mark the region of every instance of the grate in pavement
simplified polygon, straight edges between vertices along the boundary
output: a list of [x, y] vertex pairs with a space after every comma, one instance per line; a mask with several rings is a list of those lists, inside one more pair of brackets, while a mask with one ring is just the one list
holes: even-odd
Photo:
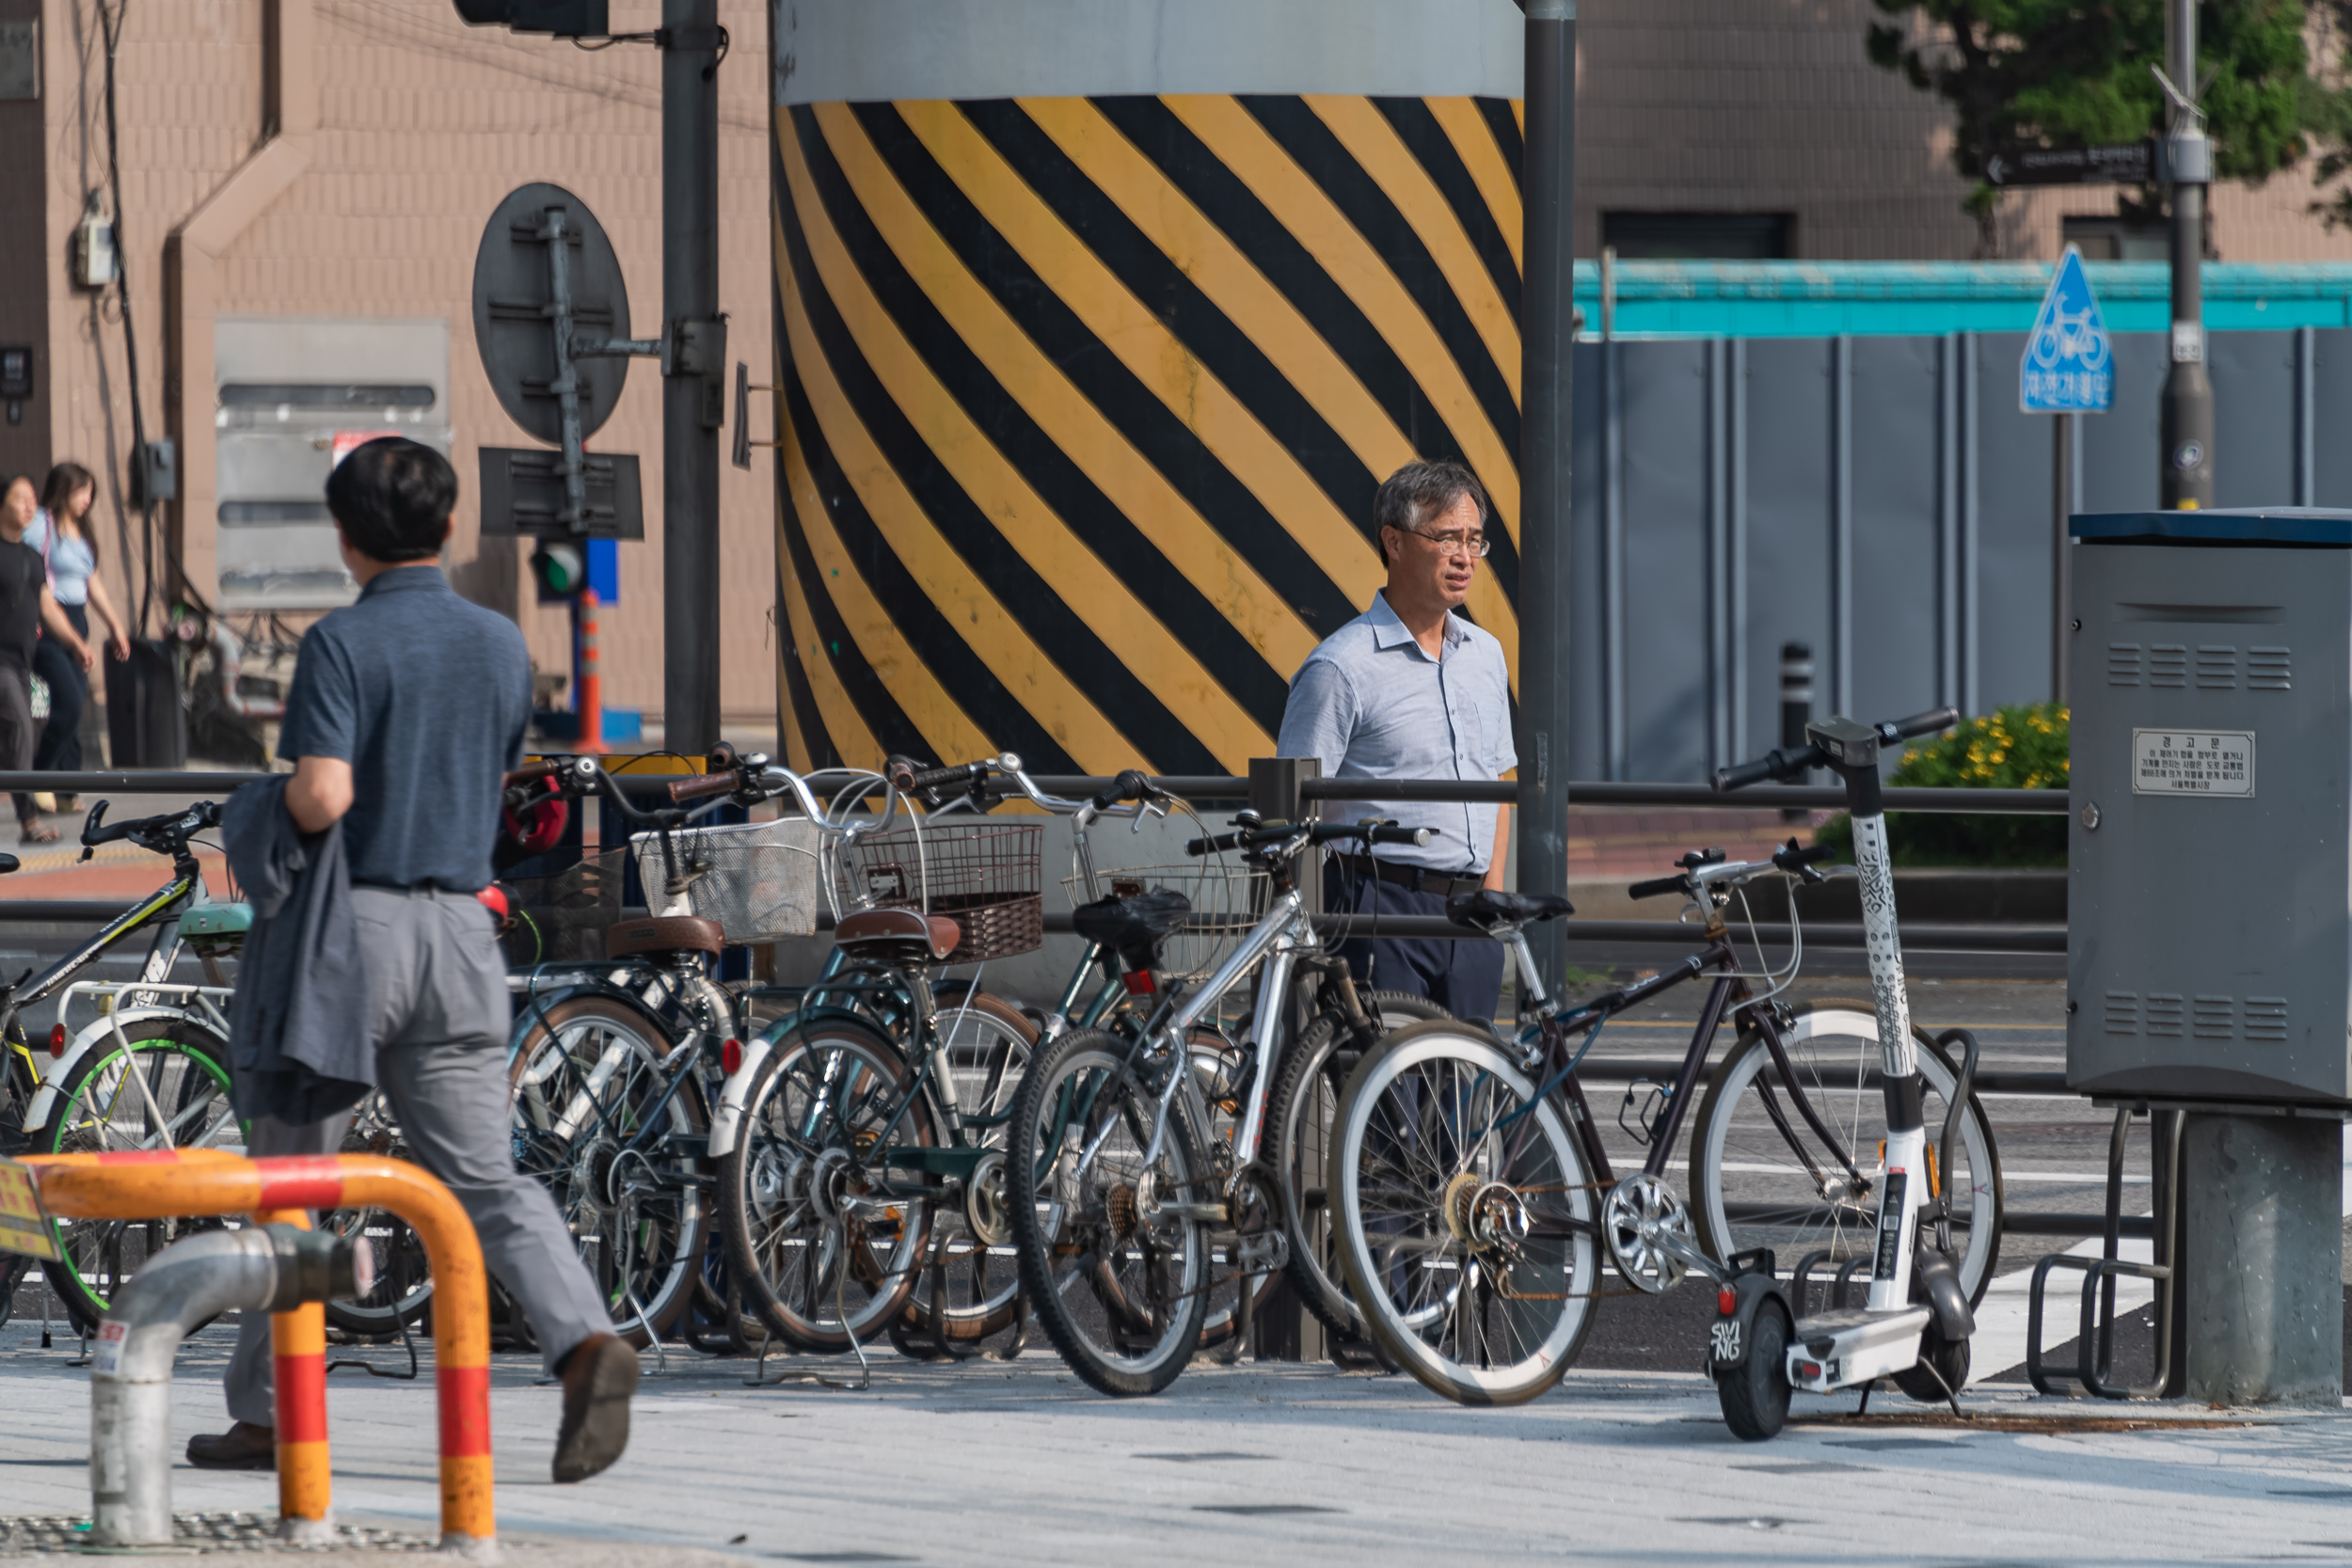
[[1234, 1451], [1212, 1450], [1185, 1452], [1149, 1452], [1134, 1454], [1136, 1459], [1187, 1464], [1194, 1463], [1232, 1461], [1264, 1461], [1270, 1459], [1269, 1455]]
[[1315, 1514], [1343, 1513], [1341, 1509], [1318, 1505], [1268, 1503], [1263, 1504], [1196, 1505], [1192, 1511], [1248, 1516]]
[[[200, 1554], [212, 1551], [283, 1550], [292, 1553], [316, 1554], [344, 1548], [392, 1551], [432, 1552], [438, 1549], [438, 1540], [364, 1527], [338, 1526], [332, 1544], [298, 1544], [278, 1539], [278, 1516], [254, 1513], [200, 1513], [175, 1514], [173, 1546], [149, 1550]], [[89, 1517], [81, 1515], [0, 1516], [0, 1556], [91, 1555]]]

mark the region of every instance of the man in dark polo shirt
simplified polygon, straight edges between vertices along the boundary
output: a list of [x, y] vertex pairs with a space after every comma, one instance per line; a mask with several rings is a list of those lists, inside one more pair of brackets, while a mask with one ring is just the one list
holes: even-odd
[[[374, 1045], [374, 1082], [387, 1093], [414, 1159], [450, 1186], [472, 1220], [488, 1266], [529, 1315], [550, 1369], [563, 1379], [564, 1409], [553, 1467], [556, 1481], [585, 1480], [620, 1457], [639, 1370], [634, 1350], [612, 1334], [610, 1313], [548, 1191], [513, 1165], [505, 1044], [511, 1010], [492, 918], [473, 895], [489, 882], [503, 773], [520, 761], [532, 694], [526, 644], [511, 621], [457, 596], [437, 563], [457, 494], [455, 473], [437, 451], [389, 436], [363, 444], [336, 467], [326, 488], [346, 563], [362, 589], [358, 603], [323, 618], [302, 641], [278, 752], [295, 766], [283, 806], [305, 835], [341, 822], [369, 995], [353, 999], [352, 1025]], [[248, 1313], [226, 1379], [232, 1431], [190, 1442], [190, 1462], [207, 1467], [268, 1468], [275, 1464], [268, 1319]], [[348, 1115], [299, 1127], [256, 1117], [247, 1145], [256, 1155], [335, 1152]]]

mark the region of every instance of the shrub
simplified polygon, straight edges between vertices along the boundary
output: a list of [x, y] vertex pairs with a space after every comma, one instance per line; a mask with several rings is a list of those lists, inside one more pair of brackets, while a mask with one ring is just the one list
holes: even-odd
[[[1888, 783], [1894, 786], [2066, 789], [2069, 767], [2068, 709], [2046, 703], [2004, 707], [1908, 749]], [[1887, 818], [1894, 863], [1914, 866], [2064, 866], [2068, 827], [2064, 816], [1890, 813]], [[1851, 821], [1841, 813], [1820, 829], [1816, 841], [1835, 846], [1848, 858], [1852, 850]]]

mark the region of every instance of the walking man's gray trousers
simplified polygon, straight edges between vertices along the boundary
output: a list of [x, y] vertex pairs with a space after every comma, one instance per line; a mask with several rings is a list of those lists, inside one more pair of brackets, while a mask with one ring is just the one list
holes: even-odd
[[[471, 896], [421, 889], [405, 892], [358, 885], [353, 888], [354, 911], [368, 963], [378, 1085], [387, 1096], [411, 1158], [447, 1184], [472, 1220], [489, 1270], [529, 1315], [549, 1370], [581, 1339], [612, 1329], [611, 1316], [547, 1188], [515, 1169], [510, 1134], [506, 1046], [509, 1012], [503, 963], [488, 912]], [[269, 1320], [262, 1313], [246, 1314], [225, 1381], [230, 1413], [235, 1420], [274, 1426]], [[299, 1127], [262, 1118], [252, 1124], [247, 1148], [255, 1155], [337, 1153], [350, 1117], [346, 1115]]]

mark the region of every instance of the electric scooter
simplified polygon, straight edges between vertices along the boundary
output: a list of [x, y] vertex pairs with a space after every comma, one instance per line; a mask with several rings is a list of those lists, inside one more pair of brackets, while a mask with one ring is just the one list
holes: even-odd
[[[1944, 707], [1907, 720], [1870, 726], [1840, 716], [1807, 725], [1808, 744], [1716, 772], [1711, 783], [1720, 794], [1769, 780], [1788, 783], [1823, 767], [1842, 779], [1851, 820], [1882, 1063], [1887, 1138], [1879, 1176], [1874, 1242], [1868, 1253], [1842, 1259], [1825, 1310], [1804, 1312], [1812, 1270], [1833, 1260], [1827, 1251], [1809, 1254], [1785, 1280], [1767, 1247], [1742, 1252], [1718, 1273], [1718, 1317], [1710, 1326], [1707, 1362], [1728, 1426], [1742, 1440], [1769, 1439], [1784, 1428], [1793, 1390], [1822, 1394], [1860, 1386], [1889, 1377], [1915, 1398], [1951, 1402], [1967, 1378], [1973, 1315], [1950, 1246], [1950, 1207], [1937, 1174], [1950, 1171], [1954, 1132], [1971, 1096], [1979, 1052], [1967, 1031], [1950, 1030], [1939, 1042], [1964, 1046], [1964, 1056], [1936, 1151], [1928, 1146], [1918, 1057], [1904, 983], [1879, 767], [1883, 750], [1957, 722], [1955, 709]], [[1836, 1304], [1847, 1281], [1867, 1266], [1867, 1303], [1853, 1308]], [[1866, 1213], [1867, 1192], [1827, 1196]]]

